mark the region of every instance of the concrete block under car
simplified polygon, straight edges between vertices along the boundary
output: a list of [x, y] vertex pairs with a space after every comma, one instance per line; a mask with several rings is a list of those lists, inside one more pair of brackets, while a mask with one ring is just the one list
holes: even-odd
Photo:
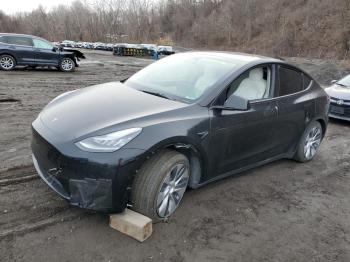
[[149, 218], [141, 214], [136, 212], [129, 209], [125, 209], [124, 213], [110, 215], [110, 219], [109, 223], [111, 228], [115, 229], [141, 242], [145, 241], [145, 240], [151, 236], [152, 232], [152, 220]]

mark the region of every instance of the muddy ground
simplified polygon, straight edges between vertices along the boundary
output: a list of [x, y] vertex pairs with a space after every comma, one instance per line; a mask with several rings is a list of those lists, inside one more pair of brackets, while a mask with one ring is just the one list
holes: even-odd
[[[19, 69], [12, 72], [0, 72], [0, 261], [192, 261], [350, 261], [350, 123], [331, 120], [326, 137], [315, 160], [304, 165], [287, 160], [279, 161], [209, 185], [197, 190], [189, 190], [185, 195], [182, 205], [169, 222], [154, 225], [154, 233], [150, 239], [141, 244], [109, 228], [107, 216], [93, 213], [70, 207], [37, 178], [32, 168], [30, 154], [30, 125], [43, 106], [60, 93], [90, 85], [123, 79], [153, 61], [144, 59], [113, 57], [109, 52], [88, 52], [88, 58], [74, 74], [66, 74], [51, 70], [31, 70]], [[289, 58], [288, 60], [303, 67], [325, 85], [334, 78], [338, 78], [349, 70], [344, 62]], [[13, 179], [24, 178], [25, 182], [18, 183]]]

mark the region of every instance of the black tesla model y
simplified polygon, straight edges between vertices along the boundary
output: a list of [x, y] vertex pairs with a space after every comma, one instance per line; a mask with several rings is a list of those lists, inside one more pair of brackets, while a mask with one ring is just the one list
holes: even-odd
[[122, 212], [127, 206], [158, 221], [167, 218], [177, 209], [187, 187], [197, 188], [215, 180], [282, 158], [294, 159], [300, 163], [312, 160], [326, 132], [329, 98], [317, 82], [305, 72], [280, 60], [270, 58], [237, 53], [211, 52], [192, 52], [174, 55], [154, 63], [135, 74], [125, 81], [102, 84], [62, 94], [49, 103], [32, 124], [33, 134], [32, 147], [34, 164], [41, 178], [55, 191], [73, 205], [104, 212]]

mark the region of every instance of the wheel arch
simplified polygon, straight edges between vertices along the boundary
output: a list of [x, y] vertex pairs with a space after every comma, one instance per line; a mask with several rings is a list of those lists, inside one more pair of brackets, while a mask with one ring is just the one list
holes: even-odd
[[142, 163], [139, 168], [141, 168], [144, 163], [154, 155], [160, 152], [160, 151], [168, 149], [176, 151], [186, 156], [190, 163], [190, 177], [189, 188], [197, 188], [201, 180], [203, 174], [207, 171], [207, 167], [205, 163], [207, 163], [205, 155], [203, 151], [200, 146], [184, 137], [182, 138], [174, 138], [159, 142], [147, 151], [145, 159]]
[[72, 59], [76, 67], [78, 67], [78, 63], [77, 62], [74, 54], [73, 53], [71, 54], [65, 54], [61, 56], [59, 63], [65, 58], [69, 58]]
[[322, 137], [323, 139], [326, 133], [327, 127], [327, 123], [324, 119], [320, 118], [318, 118], [314, 120], [318, 122], [321, 124], [322, 130]]
[[18, 61], [17, 57], [13, 54], [9, 52], [2, 52], [1, 54], [0, 52], [0, 56], [7, 55], [12, 57], [16, 60], [15, 61], [17, 65]]
[[175, 143], [165, 147], [165, 149], [170, 149], [178, 152], [184, 155], [188, 158], [190, 165], [190, 178], [189, 185], [187, 185], [191, 188], [196, 188], [200, 184], [202, 173], [205, 169], [204, 164], [203, 157], [198, 149], [193, 145], [189, 143]]

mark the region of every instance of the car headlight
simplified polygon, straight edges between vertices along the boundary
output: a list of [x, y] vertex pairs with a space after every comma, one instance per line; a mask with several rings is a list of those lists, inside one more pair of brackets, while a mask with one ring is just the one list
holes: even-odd
[[74, 144], [81, 149], [88, 152], [113, 152], [119, 149], [125, 145], [141, 133], [142, 128], [132, 128], [128, 129], [115, 132], [100, 136], [90, 137], [76, 143]]

